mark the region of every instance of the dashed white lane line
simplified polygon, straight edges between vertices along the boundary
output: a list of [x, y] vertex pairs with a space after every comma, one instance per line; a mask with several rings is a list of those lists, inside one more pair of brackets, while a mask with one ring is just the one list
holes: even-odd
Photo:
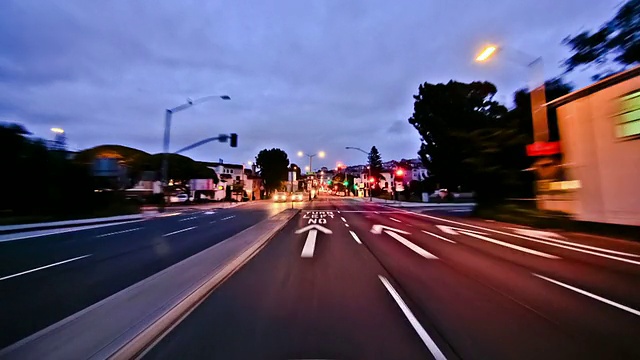
[[354, 240], [359, 244], [363, 244], [362, 243], [358, 236], [357, 235], [354, 231], [349, 231]]
[[233, 216], [229, 216], [221, 219], [219, 220], [223, 221], [234, 218], [235, 216], [234, 214]]
[[391, 231], [385, 230], [384, 232], [396, 240], [415, 252], [423, 257], [427, 259], [439, 259], [434, 255], [411, 242], [400, 235], [396, 233]]
[[533, 273], [531, 273], [535, 276], [542, 279], [555, 284], [571, 290], [580, 294], [590, 297], [594, 299], [615, 307], [633, 314], [640, 317], [640, 311], [634, 309], [599, 296], [572, 286], [561, 282], [556, 280], [551, 279], [544, 276]]
[[349, 224], [345, 223], [345, 225], [344, 223], [345, 227], [349, 227]]
[[198, 218], [194, 216], [195, 217], [190, 217], [178, 220], [180, 221], [178, 222], [193, 220]]
[[22, 275], [30, 273], [48, 268], [78, 260], [84, 258], [91, 256], [91, 254], [87, 255], [81, 256], [51, 264], [18, 273], [0, 278], [0, 281], [8, 279]]
[[376, 211], [373, 212], [376, 214], [380, 214], [380, 212]]
[[196, 228], [196, 226], [191, 227], [187, 228], [172, 232], [162, 235], [164, 237], [170, 236], [176, 234], [187, 231], [191, 230]]
[[384, 276], [378, 275], [379, 279], [395, 301], [411, 325], [434, 357], [436, 360], [446, 360], [445, 356], [435, 343], [433, 339], [431, 338], [404, 301], [398, 293]]
[[454, 241], [433, 233], [423, 230], [422, 231], [422, 232], [429, 235], [437, 238], [451, 243], [456, 244], [456, 242]]
[[344, 222], [348, 221], [343, 217], [341, 217], [341, 220]]
[[389, 218], [389, 219], [396, 222], [400, 223], [403, 222], [399, 220], [392, 217]]
[[131, 232], [143, 229], [143, 227], [139, 227], [137, 228], [136, 228], [125, 230], [114, 232], [109, 233], [96, 236], [96, 238], [100, 238], [108, 236], [114, 235]]
[[18, 240], [40, 237], [53, 235], [71, 232], [75, 232], [79, 231], [86, 230], [103, 227], [107, 227], [127, 224], [137, 222], [146, 221], [143, 219], [139, 220], [135, 220], [123, 222], [92, 225], [76, 227], [67, 228], [55, 230], [45, 230], [23, 233], [12, 234], [4, 235], [0, 235], [0, 242], [4, 242]]
[[217, 223], [216, 222], [216, 220], [212, 220], [214, 221], [210, 221], [209, 224]]

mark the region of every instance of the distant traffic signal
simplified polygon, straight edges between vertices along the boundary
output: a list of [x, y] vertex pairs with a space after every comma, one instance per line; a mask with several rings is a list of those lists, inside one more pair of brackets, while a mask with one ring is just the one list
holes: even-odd
[[238, 144], [238, 135], [234, 133], [231, 133], [230, 136], [230, 146], [236, 148]]
[[369, 182], [371, 183], [375, 182], [375, 180], [372, 176], [370, 179], [369, 177]]

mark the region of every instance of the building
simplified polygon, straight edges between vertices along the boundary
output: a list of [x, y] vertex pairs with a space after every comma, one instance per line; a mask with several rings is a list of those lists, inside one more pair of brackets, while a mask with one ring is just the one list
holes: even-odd
[[539, 187], [538, 202], [540, 208], [563, 211], [572, 215], [576, 220], [640, 226], [640, 193], [637, 188], [640, 178], [640, 66], [607, 78], [548, 103], [547, 105], [556, 109], [560, 136], [561, 164], [562, 171], [560, 181], [549, 181]]

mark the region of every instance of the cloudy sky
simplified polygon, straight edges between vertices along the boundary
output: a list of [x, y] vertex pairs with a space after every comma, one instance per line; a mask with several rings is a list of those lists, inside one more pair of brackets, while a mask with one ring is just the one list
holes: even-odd
[[[101, 144], [120, 144], [139, 148], [153, 153], [161, 151], [165, 108], [183, 104], [187, 98], [228, 94], [232, 101], [209, 101], [175, 115], [171, 138], [173, 151], [208, 137], [231, 132], [239, 133], [239, 148], [231, 149], [227, 144], [211, 143], [184, 154], [204, 161], [247, 162], [262, 148], [281, 147], [295, 162], [305, 163], [295, 157], [298, 149], [310, 153], [325, 150], [328, 157], [313, 164], [331, 167], [337, 162], [365, 162], [362, 154], [344, 149], [345, 145], [368, 149], [375, 144], [385, 160], [415, 157], [420, 137], [407, 121], [413, 112], [413, 96], [420, 82], [489, 80], [499, 87], [498, 99], [508, 103], [514, 90], [526, 85], [529, 77], [523, 56], [512, 48], [544, 58], [546, 77], [561, 74], [560, 61], [569, 54], [561, 42], [565, 36], [597, 27], [613, 15], [621, 0], [243, 0], [155, 0], [89, 1], [1, 0], [0, 11], [0, 121], [21, 123], [38, 136], [50, 138], [52, 126], [65, 128], [71, 148], [82, 149]], [[472, 59], [487, 41], [501, 45], [506, 49], [490, 63], [478, 65]], [[587, 85], [590, 72], [576, 72], [567, 77], [578, 86]]]

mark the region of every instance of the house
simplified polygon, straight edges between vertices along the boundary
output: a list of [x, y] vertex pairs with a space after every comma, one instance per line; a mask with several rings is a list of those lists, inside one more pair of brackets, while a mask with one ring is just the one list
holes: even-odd
[[[604, 79], [598, 82], [552, 101], [546, 105], [556, 110], [560, 137], [558, 165], [547, 170], [541, 167], [538, 174], [538, 206], [543, 209], [558, 210], [571, 214], [575, 219], [585, 221], [640, 226], [640, 193], [637, 188], [640, 177], [640, 66]], [[549, 158], [550, 164], [554, 165], [553, 158]]]

